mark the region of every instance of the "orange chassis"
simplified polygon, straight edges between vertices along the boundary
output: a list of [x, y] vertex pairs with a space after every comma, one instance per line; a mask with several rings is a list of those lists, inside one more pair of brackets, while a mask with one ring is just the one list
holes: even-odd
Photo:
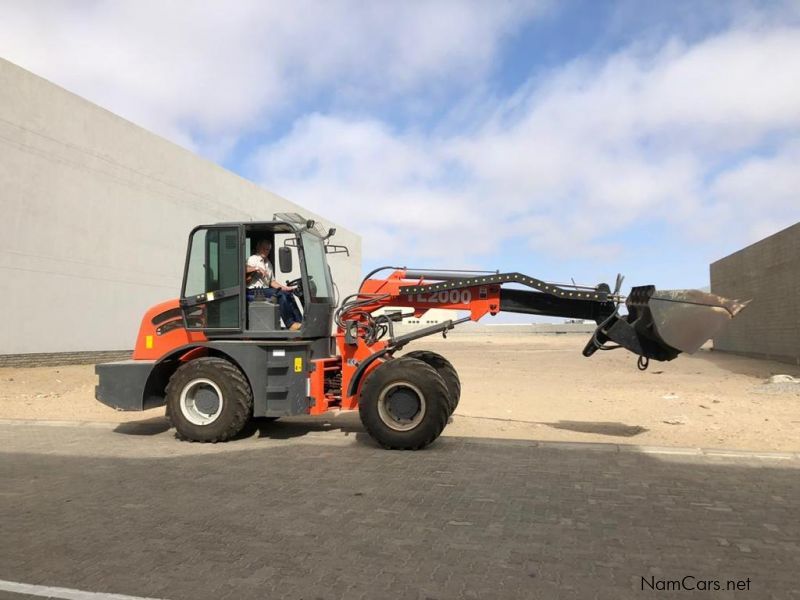
[[[496, 315], [500, 309], [500, 284], [483, 284], [442, 291], [430, 291], [424, 277], [408, 279], [406, 269], [398, 269], [384, 279], [365, 279], [358, 293], [358, 298], [363, 301], [356, 311], [345, 312], [342, 317], [357, 328], [369, 319], [368, 315], [385, 307], [410, 308], [417, 319], [433, 308], [469, 311], [468, 320], [476, 321], [487, 314]], [[309, 373], [309, 395], [313, 399], [308, 414], [319, 415], [332, 409], [357, 410], [360, 385], [369, 373], [383, 362], [389, 348], [389, 341], [379, 340], [369, 344], [363, 335], [348, 336], [345, 329], [339, 325], [334, 335], [338, 355], [310, 361], [313, 366]], [[204, 333], [188, 330], [181, 326], [169, 327], [164, 325], [182, 320], [178, 299], [158, 304], [147, 311], [142, 321], [133, 356], [133, 360], [158, 360], [182, 347], [208, 341]], [[208, 351], [202, 345], [190, 349], [179, 358], [182, 363], [204, 355]], [[341, 388], [326, 389], [326, 379], [341, 371]], [[400, 289], [418, 285], [422, 290], [414, 294], [403, 293]], [[172, 318], [154, 325], [153, 321], [158, 316], [172, 313]], [[431, 333], [443, 332], [453, 327], [452, 323]], [[369, 360], [368, 366], [359, 372], [359, 366]], [[353, 377], [358, 377], [357, 385], [353, 385]]]

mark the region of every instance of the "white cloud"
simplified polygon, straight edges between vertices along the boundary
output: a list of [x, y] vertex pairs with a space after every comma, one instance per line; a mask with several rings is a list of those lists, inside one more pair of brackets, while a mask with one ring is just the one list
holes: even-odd
[[292, 112], [296, 105], [323, 97], [335, 106], [356, 100], [367, 106], [425, 87], [429, 97], [452, 86], [466, 86], [481, 79], [490, 65], [502, 36], [543, 11], [544, 0], [494, 3], [489, 11], [481, 0], [383, 4], [344, 0], [336, 2], [238, 0], [234, 2], [163, 2], [159, 0], [70, 2], [56, 1], [31, 3], [23, 0], [3, 2], [0, 23], [0, 52], [2, 56], [164, 136], [190, 146], [267, 128], [277, 115]]
[[[629, 248], [613, 239], [656, 222], [720, 255], [800, 218], [796, 169], [800, 131], [800, 39], [797, 4], [786, 3], [768, 11], [746, 1], [730, 29], [691, 44], [679, 39], [633, 37], [631, 45], [610, 56], [587, 56], [537, 76], [510, 97], [499, 98], [485, 91], [502, 43], [523, 24], [545, 13], [550, 0], [491, 3], [473, 0], [416, 3], [312, 2], [266, 2], [56, 1], [35, 3], [1, 0], [0, 55], [167, 137], [219, 160], [244, 135], [267, 131], [288, 117], [296, 120], [288, 133], [253, 157], [254, 171], [265, 186], [365, 234], [365, 257], [472, 265], [510, 239], [525, 240], [535, 252], [606, 260]], [[433, 131], [399, 130], [375, 117], [402, 105], [407, 114], [429, 116], [461, 92], [466, 97], [449, 109]], [[641, 12], [637, 2], [626, 10]]]
[[716, 221], [718, 229], [733, 231], [744, 228], [748, 235], [748, 241], [754, 241], [789, 225], [800, 218], [800, 135], [770, 156], [754, 156], [724, 172], [714, 180], [709, 189], [709, 201], [706, 207], [707, 218]]
[[[777, 28], [729, 31], [689, 46], [673, 40], [653, 53], [630, 48], [602, 60], [580, 60], [554, 71], [505, 101], [468, 134], [398, 133], [382, 122], [318, 115], [302, 118], [282, 140], [261, 150], [255, 162], [261, 181], [268, 187], [323, 212], [335, 208], [338, 220], [366, 234], [365, 256], [375, 257], [446, 258], [451, 261], [473, 261], [500, 243], [515, 237], [530, 241], [531, 248], [556, 255], [609, 258], [623, 246], [608, 239], [656, 221], [664, 222], [692, 243], [706, 243], [716, 251], [747, 243], [800, 218], [797, 160], [800, 128], [800, 29]], [[770, 158], [756, 158], [768, 148]]]

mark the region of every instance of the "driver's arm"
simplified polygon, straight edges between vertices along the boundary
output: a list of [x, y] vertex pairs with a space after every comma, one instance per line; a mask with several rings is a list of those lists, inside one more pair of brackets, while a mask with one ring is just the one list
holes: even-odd
[[296, 287], [292, 287], [281, 285], [277, 280], [273, 279], [272, 278], [269, 285], [273, 288], [279, 290], [288, 292], [293, 291], [297, 288]]

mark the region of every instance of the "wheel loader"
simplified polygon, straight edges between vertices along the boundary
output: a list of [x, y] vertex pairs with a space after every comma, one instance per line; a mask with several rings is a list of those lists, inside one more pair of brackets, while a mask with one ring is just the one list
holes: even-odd
[[[460, 323], [506, 312], [590, 320], [598, 325], [582, 351], [587, 358], [599, 350], [623, 348], [638, 356], [638, 368], [646, 368], [650, 360], [669, 361], [683, 352], [694, 352], [742, 309], [745, 303], [697, 291], [659, 292], [652, 286], [634, 287], [625, 298], [620, 293], [622, 279], [618, 276], [614, 289], [604, 283], [592, 286], [552, 283], [517, 272], [455, 271], [386, 267], [367, 274], [356, 293], [339, 300], [326, 255], [350, 251], [330, 241], [335, 233], [295, 213], [276, 214], [272, 221], [231, 223], [198, 226], [190, 233], [180, 297], [151, 307], [143, 317], [131, 360], [97, 365], [96, 399], [119, 410], [138, 411], [163, 406], [178, 438], [197, 442], [223, 442], [236, 436], [251, 417], [277, 418], [296, 415], [320, 415], [333, 410], [358, 410], [365, 429], [380, 445], [392, 449], [422, 449], [438, 438], [458, 404], [461, 390], [458, 374], [449, 361], [437, 353], [421, 350], [395, 356], [407, 344], [434, 334], [445, 334]], [[299, 331], [282, 326], [276, 305], [247, 289], [245, 263], [257, 240], [273, 241], [270, 260], [273, 265], [276, 251], [281, 274], [291, 274], [304, 317]], [[432, 308], [449, 309], [467, 315], [402, 334], [395, 334], [396, 323], [412, 315], [418, 318]]]

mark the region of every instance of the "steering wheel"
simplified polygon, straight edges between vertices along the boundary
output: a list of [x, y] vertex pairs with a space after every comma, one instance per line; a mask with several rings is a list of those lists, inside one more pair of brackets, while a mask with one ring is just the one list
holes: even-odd
[[[293, 292], [301, 301], [301, 303], [305, 306], [304, 290], [301, 277], [294, 280], [287, 281], [286, 285], [291, 287], [295, 285], [297, 289]], [[316, 296], [316, 286], [313, 280], [314, 279], [312, 275], [308, 275], [308, 281], [312, 297]]]
[[287, 280], [286, 285], [290, 287], [297, 287], [293, 292], [296, 296], [302, 300], [304, 295], [303, 292], [302, 282], [302, 278], [298, 278], [290, 281]]

